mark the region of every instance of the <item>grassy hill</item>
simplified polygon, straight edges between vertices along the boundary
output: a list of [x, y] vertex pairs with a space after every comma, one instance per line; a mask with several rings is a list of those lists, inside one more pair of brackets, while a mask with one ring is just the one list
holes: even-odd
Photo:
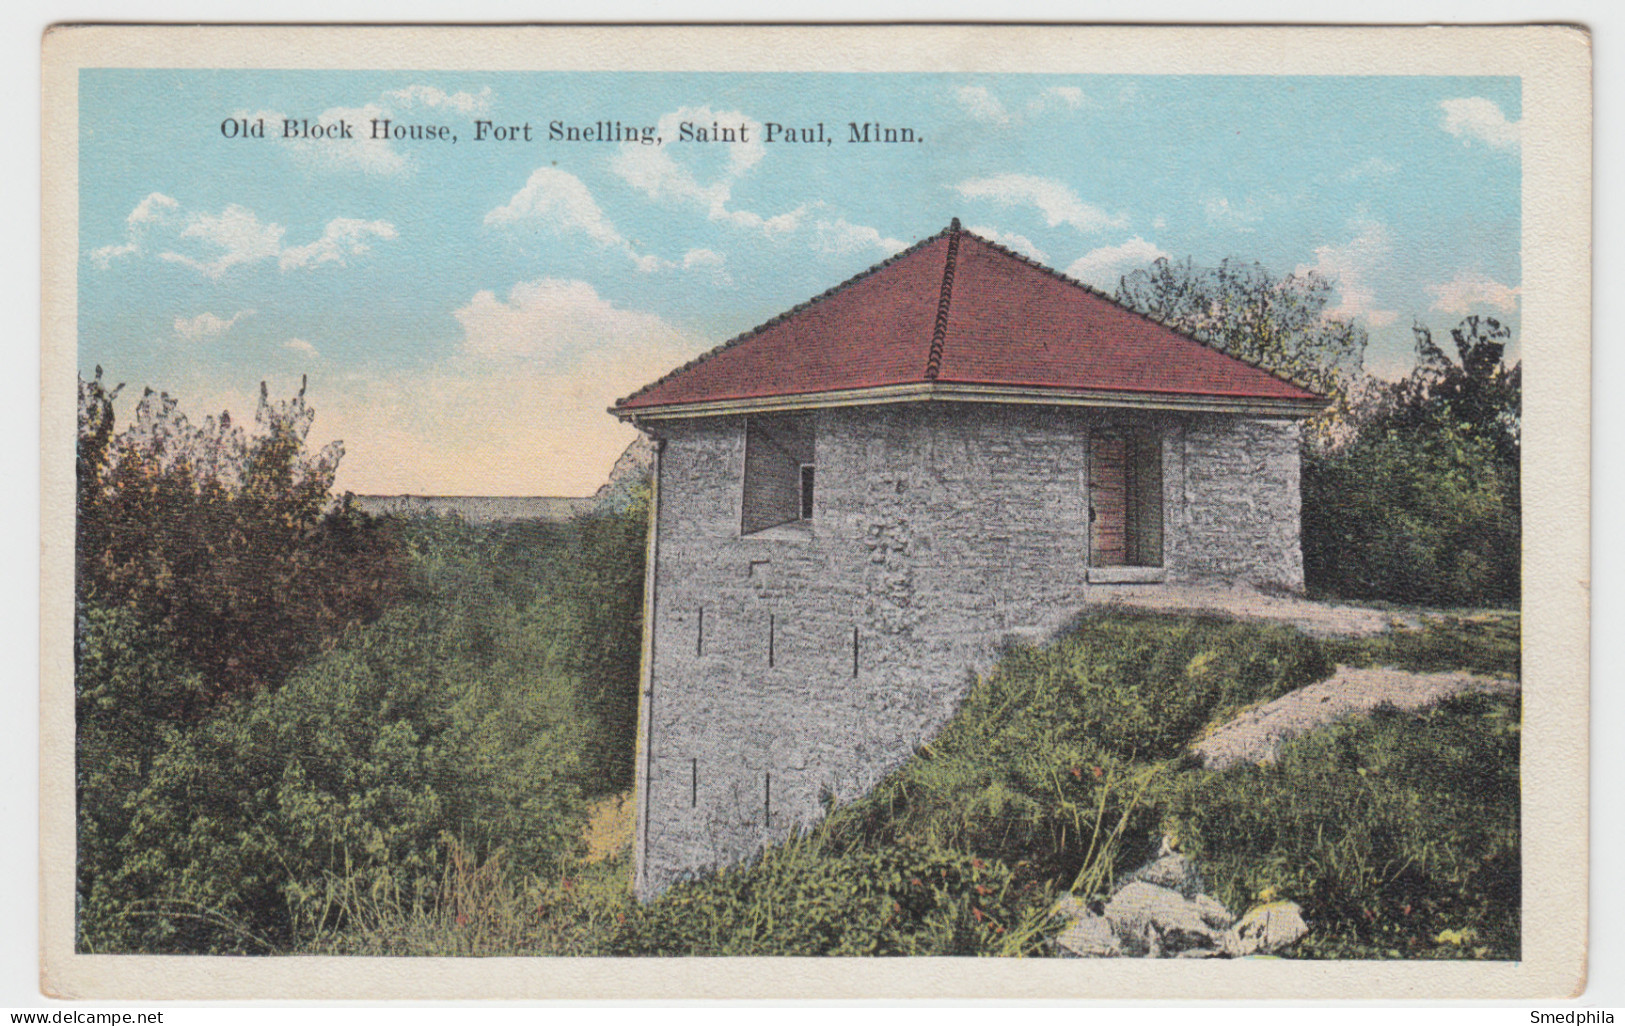
[[[1464, 696], [1415, 716], [1380, 714], [1344, 722], [1288, 744], [1275, 764], [1208, 773], [1186, 752], [1191, 741], [1242, 710], [1328, 676], [1337, 663], [1476, 669], [1517, 676], [1517, 615], [1458, 619], [1360, 641], [1315, 640], [1289, 627], [1186, 616], [1114, 613], [1084, 616], [1050, 645], [1013, 648], [970, 688], [952, 722], [871, 793], [751, 862], [680, 884], [646, 906], [630, 898], [630, 807], [644, 512], [636, 508], [558, 523], [475, 526], [434, 519], [401, 524], [411, 583], [395, 606], [300, 666], [281, 688], [244, 697], [153, 741], [153, 750], [118, 776], [87, 774], [85, 798], [119, 834], [82, 833], [80, 947], [88, 951], [411, 954], [708, 955], [736, 954], [1047, 955], [1057, 924], [1047, 914], [1062, 891], [1096, 898], [1168, 838], [1203, 869], [1212, 891], [1236, 911], [1274, 897], [1300, 902], [1313, 931], [1296, 956], [1516, 958], [1518, 951], [1518, 699]], [[82, 687], [123, 675], [173, 673], [173, 655], [142, 649], [116, 615], [87, 623]]]

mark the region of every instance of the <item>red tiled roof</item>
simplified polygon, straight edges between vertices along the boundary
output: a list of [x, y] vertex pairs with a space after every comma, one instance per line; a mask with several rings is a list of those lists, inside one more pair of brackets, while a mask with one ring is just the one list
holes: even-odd
[[1321, 398], [1272, 374], [1227, 355], [1130, 310], [1082, 284], [958, 227], [957, 218], [950, 228], [723, 345], [617, 403], [617, 411], [633, 412], [683, 404], [830, 393], [892, 385], [943, 384], [1054, 389], [1063, 392], [1119, 392], [1187, 397], [1310, 402]]

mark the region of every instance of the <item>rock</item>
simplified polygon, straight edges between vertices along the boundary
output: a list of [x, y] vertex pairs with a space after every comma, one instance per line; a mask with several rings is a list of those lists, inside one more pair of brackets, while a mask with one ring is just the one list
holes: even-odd
[[1121, 945], [1105, 918], [1090, 909], [1087, 903], [1068, 892], [1062, 895], [1051, 910], [1051, 916], [1065, 921], [1067, 925], [1054, 940], [1061, 957], [1112, 957], [1121, 953]]
[[655, 443], [653, 439], [640, 433], [616, 460], [606, 481], [588, 501], [599, 512], [620, 512], [627, 508], [637, 487], [650, 481], [655, 455]]
[[1277, 901], [1254, 907], [1245, 913], [1225, 935], [1223, 945], [1225, 952], [1233, 957], [1274, 953], [1295, 943], [1309, 932], [1298, 904], [1288, 901]]
[[1206, 924], [1216, 929], [1226, 930], [1234, 923], [1235, 918], [1223, 904], [1216, 899], [1206, 894], [1198, 894], [1193, 900]]
[[1217, 927], [1209, 920], [1229, 924], [1229, 914], [1217, 900], [1209, 898], [1202, 902], [1186, 897], [1180, 891], [1138, 879], [1129, 881], [1119, 888], [1106, 906], [1104, 914], [1114, 933], [1122, 942], [1125, 953], [1156, 957], [1175, 957], [1193, 951], [1223, 952], [1227, 932], [1222, 925]]
[[1080, 957], [1114, 957], [1122, 953], [1122, 944], [1114, 933], [1108, 920], [1085, 910], [1083, 914], [1071, 920], [1068, 926], [1054, 940], [1063, 956]]
[[1185, 899], [1193, 899], [1204, 892], [1205, 884], [1197, 868], [1189, 859], [1167, 848], [1165, 843], [1163, 853], [1157, 858], [1124, 877], [1118, 889], [1135, 882], [1141, 882], [1176, 891]]

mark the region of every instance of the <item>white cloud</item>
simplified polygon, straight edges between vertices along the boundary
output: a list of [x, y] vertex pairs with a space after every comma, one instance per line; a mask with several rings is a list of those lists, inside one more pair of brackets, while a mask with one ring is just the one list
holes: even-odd
[[161, 221], [170, 213], [178, 209], [179, 203], [173, 198], [158, 192], [153, 192], [146, 197], [131, 211], [126, 220], [127, 226], [134, 228], [140, 225]]
[[515, 284], [504, 301], [489, 290], [478, 291], [467, 304], [453, 314], [464, 329], [464, 351], [483, 357], [519, 357], [536, 365], [559, 368], [583, 366], [588, 373], [599, 360], [618, 355], [635, 357], [645, 345], [653, 351], [687, 347], [691, 340], [656, 315], [619, 307], [599, 296], [592, 285], [584, 281], [546, 278]]
[[1098, 248], [1077, 259], [1067, 267], [1065, 272], [1068, 276], [1103, 289], [1115, 287], [1121, 275], [1130, 270], [1147, 265], [1159, 258], [1167, 258], [1169, 254], [1141, 237], [1136, 236], [1120, 244]]
[[1361, 162], [1350, 167], [1344, 171], [1341, 177], [1347, 180], [1380, 179], [1390, 177], [1399, 171], [1399, 166], [1378, 156], [1370, 156]]
[[1340, 302], [1336, 308], [1326, 311], [1326, 318], [1349, 320], [1363, 317], [1372, 327], [1381, 327], [1392, 323], [1398, 315], [1395, 311], [1378, 307], [1374, 288], [1369, 279], [1374, 270], [1384, 263], [1392, 247], [1386, 227], [1378, 221], [1356, 219], [1350, 226], [1358, 231], [1353, 239], [1341, 246], [1322, 246], [1315, 249], [1316, 263], [1298, 266], [1297, 274], [1312, 272], [1334, 283], [1339, 290]]
[[328, 222], [321, 238], [302, 246], [285, 248], [279, 255], [279, 267], [286, 269], [334, 263], [344, 267], [347, 257], [364, 254], [369, 251], [368, 238], [394, 239], [398, 235], [392, 224], [381, 220], [368, 221], [352, 218], [336, 218]]
[[298, 352], [308, 357], [315, 357], [319, 355], [317, 349], [309, 342], [300, 338], [290, 338], [284, 344], [285, 348]]
[[118, 258], [142, 252], [142, 243], [149, 226], [165, 222], [179, 206], [177, 200], [158, 192], [152, 192], [136, 205], [126, 219], [126, 241], [121, 244], [112, 244], [100, 247], [92, 251], [91, 258], [98, 267], [106, 269]]
[[725, 264], [725, 257], [721, 254], [709, 249], [697, 248], [686, 252], [682, 261], [682, 265], [685, 269], [706, 268], [722, 268]]
[[133, 240], [123, 244], [109, 245], [98, 248], [92, 251], [91, 258], [98, 267], [105, 270], [111, 265], [113, 261], [123, 256], [132, 255], [140, 251], [139, 244]]
[[604, 213], [584, 183], [571, 173], [547, 165], [533, 172], [523, 187], [504, 205], [488, 212], [483, 220], [486, 225], [503, 227], [535, 224], [557, 232], [581, 232], [603, 247], [616, 249], [634, 262], [639, 271], [649, 274], [675, 265], [654, 255], [639, 254]]
[[481, 290], [454, 313], [464, 333], [452, 360], [419, 371], [357, 380], [332, 400], [315, 399], [322, 438], [343, 437], [347, 452], [338, 487], [371, 494], [588, 495], [602, 483], [616, 457], [637, 433], [604, 412], [616, 400], [703, 351], [705, 344], [655, 315], [610, 302], [586, 282], [555, 278], [516, 283], [505, 295]]
[[1521, 122], [1509, 122], [1497, 103], [1482, 97], [1469, 97], [1442, 101], [1439, 105], [1444, 114], [1442, 125], [1445, 131], [1465, 142], [1476, 138], [1498, 149], [1515, 148], [1520, 142]]
[[967, 229], [972, 233], [986, 238], [1007, 248], [1024, 254], [1041, 263], [1048, 263], [1048, 256], [1027, 237], [1013, 232], [1004, 232], [991, 227], [978, 225]]
[[419, 106], [434, 108], [448, 108], [466, 116], [489, 111], [493, 93], [489, 86], [483, 87], [478, 94], [461, 91], [449, 94], [434, 86], [415, 84], [383, 94], [385, 99], [392, 100], [408, 108]]
[[531, 222], [547, 225], [558, 230], [580, 231], [604, 246], [623, 245], [625, 240], [603, 212], [585, 185], [574, 174], [552, 167], [540, 167], [532, 173], [522, 188], [511, 197], [507, 204], [489, 211], [484, 218], [485, 225], [508, 225]]
[[983, 86], [962, 86], [957, 89], [955, 95], [959, 104], [973, 119], [994, 124], [1005, 124], [1011, 121], [1010, 113], [1003, 104]]
[[304, 246], [284, 247], [285, 226], [260, 220], [254, 211], [237, 204], [229, 204], [218, 214], [193, 212], [182, 221], [177, 217], [182, 206], [173, 198], [154, 192], [141, 202], [128, 216], [129, 234], [126, 243], [93, 249], [91, 259], [104, 269], [116, 258], [146, 252], [146, 236], [158, 232], [165, 247], [156, 255], [163, 261], [189, 267], [210, 278], [219, 279], [233, 268], [275, 258], [282, 269], [346, 263], [346, 258], [369, 252], [368, 238], [393, 239], [398, 235], [389, 222], [346, 218], [331, 219], [320, 238]]
[[1475, 271], [1460, 271], [1451, 282], [1424, 286], [1433, 299], [1430, 309], [1450, 314], [1464, 316], [1486, 305], [1504, 313], [1510, 313], [1517, 307], [1522, 288], [1505, 285]]
[[288, 137], [284, 125], [288, 120], [302, 121], [306, 118], [290, 119], [286, 114], [274, 111], [238, 112], [237, 116], [251, 119], [264, 118], [267, 136], [287, 149], [301, 164], [313, 170], [325, 172], [359, 171], [364, 174], [386, 176], [399, 174], [408, 169], [407, 157], [392, 147], [388, 138], [373, 138], [373, 120], [393, 119], [393, 112], [376, 103], [369, 103], [359, 107], [335, 107], [326, 109], [310, 121], [318, 125], [348, 124], [352, 138], [340, 139]]
[[230, 318], [221, 318], [211, 312], [205, 312], [191, 318], [177, 318], [174, 322], [174, 329], [177, 336], [186, 341], [201, 341], [219, 337], [228, 331], [241, 320], [252, 315], [255, 311], [249, 310], [235, 312]]
[[[657, 134], [666, 144], [652, 147], [633, 142], [623, 144], [610, 162], [610, 170], [637, 191], [656, 201], [685, 203], [703, 209], [710, 220], [778, 237], [797, 230], [809, 206], [805, 205], [773, 216], [730, 207], [733, 185], [763, 159], [766, 153], [762, 123], [738, 111], [716, 111], [708, 107], [683, 107], [663, 115], [657, 122]], [[680, 126], [685, 121], [703, 127], [744, 128], [744, 141], [697, 144], [677, 142]], [[679, 161], [678, 155], [686, 153], [715, 155], [719, 149], [726, 155], [721, 167], [702, 179], [686, 159]]]
[[1058, 86], [1046, 88], [1041, 95], [1043, 99], [1056, 101], [1072, 109], [1078, 109], [1085, 104], [1086, 98], [1081, 88], [1075, 87]]
[[1241, 205], [1233, 204], [1228, 198], [1221, 195], [1208, 196], [1203, 205], [1206, 216], [1210, 224], [1233, 231], [1251, 231], [1256, 230], [1252, 227], [1262, 216], [1251, 200]]
[[278, 256], [286, 229], [274, 223], [261, 223], [253, 211], [236, 204], [229, 204], [220, 215], [192, 214], [180, 235], [180, 239], [196, 239], [204, 245], [217, 251], [212, 259], [200, 259], [174, 251], [166, 251], [160, 254], [161, 259], [189, 266], [216, 280], [232, 267]]
[[1083, 201], [1070, 187], [1058, 181], [1025, 174], [1008, 173], [988, 177], [966, 180], [953, 187], [963, 198], [987, 198], [1006, 205], [1031, 205], [1042, 213], [1050, 227], [1065, 224], [1083, 232], [1097, 232], [1107, 228], [1124, 226], [1127, 222], [1123, 215], [1111, 215], [1099, 207]]
[[813, 245], [816, 251], [834, 254], [851, 254], [876, 249], [889, 256], [906, 248], [907, 244], [900, 240], [884, 236], [874, 227], [850, 224], [844, 217], [833, 220], [819, 220], [814, 227]]
[[727, 267], [727, 261], [723, 254], [704, 248], [695, 248], [686, 252], [679, 265], [685, 270], [701, 272], [707, 272], [714, 281], [727, 285], [732, 285], [734, 280]]

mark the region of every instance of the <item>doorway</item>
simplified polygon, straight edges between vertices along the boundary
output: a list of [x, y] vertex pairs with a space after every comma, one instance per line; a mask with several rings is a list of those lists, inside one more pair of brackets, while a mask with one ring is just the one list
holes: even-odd
[[1163, 504], [1161, 438], [1155, 431], [1118, 429], [1094, 432], [1090, 440], [1088, 481], [1090, 566], [1101, 567], [1126, 566], [1161, 567], [1163, 560]]

